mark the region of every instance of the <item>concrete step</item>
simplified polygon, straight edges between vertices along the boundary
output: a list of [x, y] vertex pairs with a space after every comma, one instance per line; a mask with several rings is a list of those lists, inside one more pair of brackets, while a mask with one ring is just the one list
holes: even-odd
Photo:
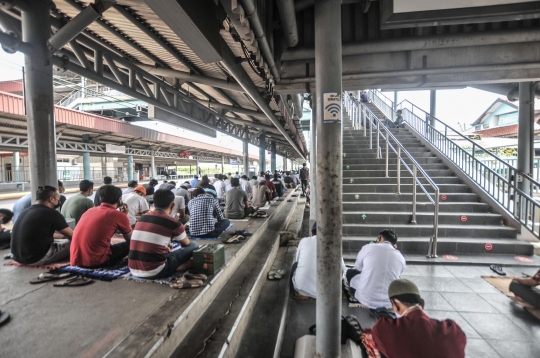
[[[355, 145], [369, 146], [370, 140], [369, 135], [366, 137], [343, 137], [343, 142], [342, 142], [344, 147], [349, 147]], [[398, 139], [403, 146], [417, 143], [421, 143], [419, 140], [411, 136], [409, 139], [409, 137], [405, 138], [400, 138]], [[372, 138], [374, 144], [376, 141], [376, 137], [374, 134], [373, 139]], [[393, 143], [392, 140], [391, 143]], [[380, 140], [381, 141], [382, 137]]]
[[[408, 202], [383, 202], [379, 201], [367, 202], [352, 202], [346, 201], [342, 203], [344, 212], [360, 212], [364, 211], [368, 212], [375, 211], [391, 211], [412, 213], [412, 203]], [[449, 212], [456, 213], [463, 215], [466, 213], [485, 213], [489, 211], [489, 207], [487, 204], [478, 202], [468, 202], [464, 203], [458, 202], [440, 202], [439, 209], [441, 213]], [[417, 202], [416, 212], [424, 212], [433, 213], [434, 206], [429, 202]]]
[[[343, 224], [367, 224], [380, 225], [384, 224], [388, 225], [401, 224], [406, 225], [411, 224], [412, 216], [412, 211], [398, 211], [394, 210], [388, 211], [343, 211]], [[497, 214], [487, 213], [475, 213], [465, 212], [461, 213], [451, 212], [439, 212], [439, 225], [454, 225], [458, 227], [486, 225], [493, 226], [502, 226], [502, 216]], [[419, 225], [428, 225], [433, 224], [433, 206], [431, 212], [417, 212], [416, 217], [416, 223]], [[462, 217], [466, 217], [466, 222], [462, 221]]]
[[[383, 178], [375, 177], [367, 177], [363, 178], [354, 178], [354, 184], [348, 184], [350, 183], [343, 184], [343, 188], [351, 186], [355, 186], [357, 184], [396, 184], [398, 178], [394, 177], [381, 177]], [[460, 184], [461, 180], [457, 177], [453, 176], [442, 177], [436, 176], [432, 176], [431, 178], [437, 185], [442, 184]], [[412, 184], [413, 180], [412, 176], [407, 177], [400, 177], [401, 184]], [[420, 182], [427, 185], [427, 180], [423, 177], [419, 177]]]
[[[378, 164], [347, 164], [343, 166], [344, 172], [355, 170], [385, 170], [386, 166], [385, 162], [382, 164], [376, 163]], [[444, 169], [448, 168], [442, 163], [427, 163], [421, 165], [421, 168], [425, 170]], [[397, 170], [397, 163], [390, 164], [390, 161], [388, 166], [389, 170]], [[404, 162], [400, 162], [400, 167], [405, 168]], [[406, 164], [412, 168], [412, 164], [410, 162]]]
[[[374, 148], [372, 152], [360, 153], [350, 153], [344, 152], [345, 156], [343, 158], [344, 164], [347, 160], [362, 159], [362, 158], [369, 159], [376, 159], [376, 152]], [[435, 157], [435, 155], [427, 150], [423, 150], [425, 151], [411, 153], [415, 159], [419, 157]], [[389, 154], [389, 158], [397, 158], [397, 154], [392, 151]], [[380, 158], [385, 158], [383, 150]], [[401, 155], [405, 158], [405, 153]]]
[[[389, 202], [412, 202], [412, 193], [404, 193], [400, 194], [390, 193], [342, 193], [343, 202], [365, 202], [363, 201], [372, 202], [376, 201]], [[477, 202], [478, 200], [477, 194], [473, 193], [441, 193], [441, 198], [444, 194], [445, 200], [440, 199], [440, 202], [446, 202], [450, 203], [455, 202]], [[417, 202], [429, 202], [427, 195], [423, 192], [417, 192]]]
[[[385, 184], [381, 183], [376, 185], [370, 184], [359, 184], [344, 186], [343, 189], [343, 193], [397, 193], [397, 185], [394, 183]], [[463, 184], [437, 184], [441, 193], [468, 193], [469, 189], [467, 185]], [[400, 186], [401, 193], [411, 193], [412, 195], [414, 184], [402, 184]], [[425, 185], [425, 189], [429, 192], [434, 193], [434, 189], [429, 185]], [[421, 188], [417, 183], [417, 193], [423, 190]]]
[[[363, 148], [351, 146], [348, 148], [343, 147], [343, 153], [346, 153], [347, 155], [354, 154], [358, 154], [371, 153], [371, 151], [374, 151], [376, 147], [376, 143], [373, 143], [373, 149], [367, 148]], [[408, 148], [406, 148], [409, 153], [413, 154], [419, 152], [423, 152], [427, 150], [425, 146], [419, 145], [417, 146], [412, 146]], [[383, 155], [385, 153], [384, 146], [379, 145], [382, 147], [382, 151]], [[390, 153], [396, 153], [391, 149], [390, 149]]]
[[[433, 225], [431, 224], [377, 224], [343, 224], [342, 229], [342, 234], [348, 236], [366, 236], [377, 237], [378, 233], [385, 229], [392, 229], [398, 237], [429, 237], [433, 235]], [[517, 236], [515, 229], [503, 226], [475, 225], [460, 226], [458, 225], [439, 225], [439, 229], [438, 233], [439, 237], [451, 237], [474, 238], [479, 237], [502, 238], [516, 238]]]
[[[529, 243], [513, 239], [489, 238], [484, 238], [440, 237], [437, 241], [437, 251], [439, 255], [474, 254], [498, 255], [500, 254], [533, 256], [534, 247]], [[370, 237], [354, 236], [343, 236], [343, 245], [344, 259], [349, 262], [354, 261], [358, 253], [363, 246], [373, 242], [374, 238]], [[429, 237], [409, 238], [398, 238], [397, 248], [404, 254], [427, 254], [429, 245]], [[486, 250], [487, 243], [488, 247], [492, 250]]]
[[[344, 183], [348, 181], [352, 184], [349, 179], [359, 178], [366, 177], [385, 177], [385, 170], [345, 170], [343, 173]], [[453, 173], [448, 169], [428, 169], [424, 171], [429, 175], [427, 176], [452, 176]], [[401, 177], [412, 177], [411, 173], [407, 169], [402, 166], [401, 171]], [[389, 170], [387, 174], [391, 177], [397, 177], [397, 170]]]
[[[385, 165], [385, 156], [379, 159], [375, 158], [357, 158], [352, 161], [347, 165], [351, 165], [351, 169], [354, 169], [353, 165], [374, 164], [380, 164]], [[416, 162], [420, 164], [420, 165], [424, 164], [435, 163], [442, 163], [437, 157], [433, 156], [430, 157], [415, 158]], [[394, 157], [389, 157], [389, 164], [397, 164], [397, 157], [393, 156]], [[402, 159], [407, 163], [413, 163], [407, 156]], [[345, 158], [343, 161], [346, 162]]]

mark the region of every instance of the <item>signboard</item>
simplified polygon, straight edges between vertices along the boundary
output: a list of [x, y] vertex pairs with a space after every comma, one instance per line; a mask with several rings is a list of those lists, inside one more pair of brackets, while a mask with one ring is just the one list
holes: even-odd
[[181, 152], [177, 155], [181, 158], [188, 158], [190, 157], [190, 153], [188, 152]]
[[490, 243], [486, 243], [485, 246], [485, 250], [490, 251], [493, 249], [493, 245]]
[[340, 93], [323, 93], [323, 123], [341, 123], [342, 117], [342, 102]]
[[467, 216], [463, 215], [462, 215], [460, 219], [462, 223], [463, 222], [467, 222], [468, 218]]
[[231, 159], [230, 162], [230, 164], [235, 165], [239, 164], [238, 163], [236, 159]]
[[125, 150], [126, 148], [125, 146], [121, 146], [109, 144], [106, 144], [106, 152], [108, 153], [112, 153], [125, 154]]

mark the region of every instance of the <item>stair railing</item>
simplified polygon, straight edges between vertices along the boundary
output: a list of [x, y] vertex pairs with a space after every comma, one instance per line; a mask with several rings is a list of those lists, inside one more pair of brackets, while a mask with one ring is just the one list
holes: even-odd
[[[395, 109], [402, 109], [402, 114], [405, 121], [411, 128], [427, 140], [441, 153], [459, 168], [494, 200], [498, 203], [522, 225], [536, 237], [540, 239], [540, 204], [534, 199], [533, 194], [540, 186], [540, 182], [536, 181], [530, 174], [523, 173], [509, 163], [495, 155], [455, 129], [408, 101], [405, 100], [396, 105]], [[385, 96], [380, 91], [372, 91], [374, 96]], [[459, 145], [454, 141], [458, 140], [465, 144]], [[434, 126], [430, 125], [430, 119], [433, 120]]]
[[[397, 194], [401, 194], [401, 163], [413, 177], [412, 210], [412, 215], [411, 224], [416, 224], [417, 200], [417, 184], [426, 195], [428, 199], [434, 206], [433, 236], [430, 239], [427, 257], [432, 258], [437, 257], [437, 246], [439, 219], [440, 189], [421, 166], [396, 137], [391, 132], [385, 123], [384, 123], [363, 103], [356, 100], [344, 92], [343, 96], [345, 110], [353, 122], [353, 128], [358, 131], [361, 125], [364, 130], [364, 137], [366, 137], [366, 127], [369, 126], [370, 149], [373, 149], [373, 128], [376, 124], [376, 151], [377, 159], [381, 159], [380, 137], [385, 141], [385, 177], [389, 179], [389, 157], [390, 149], [397, 155], [397, 172], [396, 176], [397, 182]], [[423, 178], [434, 189], [434, 198], [428, 191], [425, 184], [419, 179]], [[411, 166], [404, 159], [410, 160]]]

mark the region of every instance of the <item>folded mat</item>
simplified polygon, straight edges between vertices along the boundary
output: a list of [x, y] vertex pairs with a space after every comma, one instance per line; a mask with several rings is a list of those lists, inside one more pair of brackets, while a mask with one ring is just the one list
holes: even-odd
[[[211, 238], [206, 237], [204, 238], [197, 237], [190, 234], [188, 234], [188, 238], [191, 240], [202, 240], [215, 241], [219, 240], [219, 237]], [[231, 228], [231, 227], [235, 224], [231, 222], [230, 224], [224, 232]]]
[[[521, 303], [515, 300], [515, 296], [509, 289], [510, 284], [513, 278], [511, 277], [489, 276], [480, 276], [485, 280], [515, 302], [521, 305]], [[534, 316], [538, 319], [540, 319], [540, 309], [536, 309], [523, 307], [528, 311]], [[540, 288], [540, 286], [536, 287]]]

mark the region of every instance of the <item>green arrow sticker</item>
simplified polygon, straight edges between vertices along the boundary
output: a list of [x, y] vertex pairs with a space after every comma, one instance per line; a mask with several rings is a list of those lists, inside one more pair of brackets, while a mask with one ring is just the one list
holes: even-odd
[[346, 157], [346, 153], [343, 153], [343, 157]]
[[355, 196], [355, 199], [359, 199], [359, 195], [357, 193]]
[[367, 216], [366, 214], [363, 214], [362, 217], [363, 220], [366, 220]]
[[350, 183], [354, 183], [354, 179], [350, 179]]

